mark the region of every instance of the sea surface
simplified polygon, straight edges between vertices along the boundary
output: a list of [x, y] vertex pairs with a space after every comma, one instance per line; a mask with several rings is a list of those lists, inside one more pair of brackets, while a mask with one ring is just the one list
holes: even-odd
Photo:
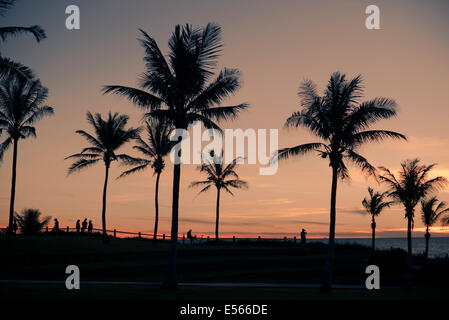
[[[449, 256], [449, 237], [431, 237], [429, 247], [429, 257], [444, 257]], [[407, 238], [376, 238], [376, 249], [384, 249], [399, 248], [407, 251]], [[371, 247], [371, 238], [336, 238], [336, 244], [357, 244]], [[414, 255], [421, 254], [425, 252], [425, 241], [424, 237], [416, 237], [412, 239], [412, 251]], [[317, 242], [328, 243], [328, 239], [324, 238], [320, 239], [316, 238], [312, 239], [308, 238], [307, 242]], [[277, 241], [284, 241], [284, 239], [268, 238], [270, 239], [265, 238], [262, 240]], [[257, 241], [257, 238], [238, 238], [238, 240], [242, 240]], [[222, 238], [223, 241], [232, 241], [232, 239], [226, 238]], [[286, 240], [292, 241], [291, 237]]]
[[[429, 244], [429, 257], [444, 257], [449, 255], [449, 237], [431, 237]], [[407, 250], [407, 238], [376, 238], [376, 242], [375, 244], [377, 249], [383, 249], [398, 248], [402, 249]], [[371, 246], [371, 238], [337, 238], [335, 243], [342, 244], [349, 243], [354, 244], [358, 244], [362, 245]], [[425, 241], [424, 237], [420, 238], [412, 238], [412, 248], [413, 254], [422, 254], [425, 250]], [[327, 243], [329, 239], [308, 239], [308, 241], [313, 242], [322, 242]]]

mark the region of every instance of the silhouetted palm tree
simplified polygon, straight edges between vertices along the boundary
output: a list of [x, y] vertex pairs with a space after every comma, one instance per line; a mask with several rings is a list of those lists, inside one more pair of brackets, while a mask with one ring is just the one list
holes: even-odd
[[207, 180], [192, 182], [190, 186], [193, 187], [203, 186], [199, 193], [205, 192], [213, 186], [217, 189], [216, 212], [216, 217], [215, 236], [217, 242], [219, 239], [219, 217], [220, 193], [222, 189], [232, 195], [234, 195], [230, 189], [233, 188], [239, 189], [249, 187], [246, 181], [241, 180], [235, 170], [239, 158], [234, 159], [232, 162], [225, 166], [223, 166], [223, 152], [219, 155], [215, 155], [212, 151], [209, 159], [204, 159], [204, 163], [197, 168], [202, 172], [205, 172], [207, 176]]
[[172, 127], [165, 121], [158, 119], [150, 119], [146, 121], [147, 142], [140, 137], [137, 138], [137, 144], [133, 148], [139, 151], [146, 158], [130, 158], [125, 161], [126, 164], [131, 165], [135, 165], [135, 167], [122, 173], [119, 178], [145, 169], [149, 167], [153, 168], [156, 177], [155, 194], [155, 223], [154, 227], [153, 240], [156, 241], [158, 229], [159, 213], [158, 197], [160, 176], [165, 166], [165, 162], [164, 157], [168, 155], [175, 143], [169, 139]]
[[125, 127], [129, 119], [128, 115], [121, 115], [109, 112], [107, 120], [102, 119], [101, 114], [97, 113], [94, 117], [89, 111], [87, 114], [87, 120], [94, 130], [94, 136], [83, 130], [77, 130], [76, 132], [85, 138], [91, 146], [84, 148], [80, 153], [72, 155], [64, 159], [78, 159], [69, 167], [68, 174], [84, 169], [103, 160], [105, 167], [105, 178], [103, 191], [102, 210], [102, 222], [103, 240], [107, 243], [106, 218], [106, 199], [109, 170], [111, 162], [118, 160], [123, 161], [127, 161], [130, 157], [125, 154], [116, 154], [116, 151], [126, 143], [133, 139], [137, 138], [139, 133], [140, 129], [130, 128], [126, 129]]
[[[30, 80], [34, 80], [35, 76], [30, 68], [20, 63], [14, 61], [8, 58], [0, 56], [0, 78], [19, 74], [29, 79]], [[0, 38], [2, 42], [5, 42], [7, 38], [19, 35], [19, 34], [28, 33], [32, 34], [35, 38], [37, 42], [40, 42], [41, 40], [46, 38], [45, 32], [40, 26], [34, 25], [35, 26], [26, 27], [16, 26], [0, 27]], [[15, 4], [15, 0], [0, 0], [0, 16], [4, 16], [7, 11]]]
[[[220, 129], [214, 120], [232, 118], [236, 117], [239, 111], [247, 108], [248, 104], [241, 104], [233, 106], [221, 106], [221, 102], [239, 89], [240, 85], [238, 70], [225, 68], [216, 78], [212, 79], [222, 47], [221, 34], [221, 27], [210, 22], [203, 28], [197, 28], [190, 25], [181, 26], [177, 25], [169, 40], [169, 49], [168, 60], [164, 57], [155, 40], [142, 30], [143, 37], [140, 41], [146, 52], [145, 60], [147, 69], [143, 76], [140, 85], [141, 89], [122, 86], [108, 86], [104, 87], [104, 93], [113, 93], [127, 97], [135, 104], [151, 110], [145, 115], [152, 117], [167, 119], [175, 129], [187, 129], [190, 124], [196, 121], [202, 122], [208, 128]], [[176, 275], [176, 253], [178, 233], [178, 216], [181, 163], [174, 163], [171, 238], [171, 245], [168, 268], [164, 283], [166, 288], [176, 288], [177, 284]], [[182, 140], [180, 135], [178, 142]]]
[[431, 227], [441, 218], [443, 214], [449, 212], [449, 209], [444, 201], [439, 202], [436, 196], [426, 200], [421, 200], [421, 205], [422, 221], [426, 227], [425, 239], [426, 241], [425, 257], [427, 260], [428, 256], [429, 246], [429, 242], [431, 235], [429, 231], [430, 227]]
[[375, 232], [376, 226], [375, 217], [379, 215], [384, 209], [390, 207], [393, 203], [393, 201], [385, 201], [388, 195], [388, 192], [379, 193], [374, 191], [370, 186], [368, 189], [369, 195], [369, 199], [365, 198], [362, 200], [362, 204], [366, 210], [367, 213], [371, 215], [372, 221], [371, 225], [372, 231], [372, 250], [375, 251]]
[[412, 282], [412, 231], [414, 224], [414, 213], [416, 205], [430, 193], [444, 187], [447, 183], [447, 179], [441, 176], [429, 179], [429, 174], [436, 164], [426, 165], [421, 165], [419, 159], [407, 160], [401, 163], [401, 169], [398, 174], [398, 179], [388, 168], [380, 167], [383, 173], [379, 178], [389, 186], [389, 195], [399, 203], [403, 205], [405, 209], [405, 217], [407, 221], [408, 260], [408, 268], [407, 287], [411, 288]]
[[11, 193], [10, 202], [9, 223], [8, 230], [11, 230], [13, 224], [16, 180], [17, 157], [18, 151], [18, 143], [20, 139], [25, 139], [31, 136], [36, 138], [36, 129], [32, 126], [42, 118], [53, 114], [53, 108], [44, 104], [48, 95], [48, 89], [42, 86], [39, 80], [34, 81], [30, 81], [22, 77], [15, 77], [11, 78], [6, 78], [0, 81], [0, 129], [6, 133], [5, 139], [0, 145], [0, 162], [5, 152], [12, 143], [13, 147]]
[[389, 138], [406, 139], [404, 135], [392, 131], [380, 130], [365, 130], [379, 120], [391, 118], [396, 115], [396, 104], [393, 100], [386, 98], [375, 98], [366, 102], [359, 102], [363, 93], [361, 75], [347, 81], [345, 75], [337, 72], [331, 75], [323, 96], [319, 96], [315, 84], [309, 80], [304, 81], [301, 85], [298, 92], [303, 110], [294, 113], [286, 120], [285, 127], [298, 127], [303, 126], [307, 128], [315, 135], [325, 141], [305, 144], [279, 150], [276, 156], [280, 159], [301, 155], [315, 150], [322, 158], [328, 158], [332, 173], [330, 216], [329, 249], [324, 280], [321, 288], [321, 292], [329, 292], [331, 288], [334, 258], [336, 211], [336, 195], [338, 178], [345, 179], [349, 177], [345, 159], [360, 167], [369, 174], [375, 174], [375, 168], [362, 156], [355, 151], [361, 145], [368, 142], [377, 142]]
[[22, 234], [27, 235], [35, 235], [41, 232], [43, 228], [47, 226], [51, 218], [50, 216], [42, 217], [44, 218], [40, 219], [41, 213], [38, 209], [33, 209], [23, 209], [20, 215], [15, 212], [15, 217], [19, 228]]

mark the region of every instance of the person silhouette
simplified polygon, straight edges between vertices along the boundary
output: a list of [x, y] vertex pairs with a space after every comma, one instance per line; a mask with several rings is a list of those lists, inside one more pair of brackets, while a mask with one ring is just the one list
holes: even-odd
[[301, 243], [304, 244], [306, 243], [306, 235], [307, 233], [305, 229], [302, 229], [301, 234]]
[[89, 220], [88, 229], [88, 233], [92, 233], [93, 229], [93, 225], [92, 220]]
[[78, 219], [76, 222], [76, 229], [77, 233], [79, 233], [81, 228], [80, 220]]
[[191, 245], [192, 244], [194, 243], [192, 242], [198, 238], [196, 236], [192, 236], [192, 230], [190, 229], [187, 233], [187, 237], [190, 241]]
[[85, 229], [86, 230], [88, 222], [87, 224], [87, 218], [85, 218], [82, 223], [81, 233], [84, 233]]
[[54, 219], [54, 224], [53, 231], [55, 231], [55, 232], [59, 230], [59, 222], [57, 218]]

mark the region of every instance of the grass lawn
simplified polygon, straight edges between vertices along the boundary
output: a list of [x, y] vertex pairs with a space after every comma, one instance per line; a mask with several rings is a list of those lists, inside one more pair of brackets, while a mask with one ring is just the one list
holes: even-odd
[[[73, 263], [81, 269], [81, 280], [140, 281], [162, 281], [168, 257], [168, 242], [152, 245], [151, 241], [135, 239], [112, 239], [110, 244], [104, 245], [99, 237], [91, 236], [56, 235], [30, 237], [0, 237], [0, 250], [2, 257], [0, 264], [0, 279], [47, 280], [66, 280], [65, 267]], [[408, 293], [402, 290], [385, 289], [374, 292], [365, 291], [336, 290], [329, 296], [320, 295], [316, 290], [306, 289], [217, 288], [183, 287], [175, 292], [166, 291], [156, 287], [139, 286], [85, 285], [78, 291], [67, 291], [63, 285], [24, 285], [0, 284], [0, 298], [61, 299], [93, 299], [168, 300], [197, 299], [201, 300], [216, 299], [294, 300], [323, 299], [449, 299], [449, 259], [432, 259], [425, 264], [421, 257], [416, 257], [415, 283], [419, 286], [438, 287], [443, 289], [418, 289]], [[320, 283], [324, 270], [327, 246], [320, 243], [297, 245], [262, 241], [258, 243], [184, 245], [179, 245], [178, 258], [178, 281], [183, 282], [252, 282], [275, 283]], [[373, 256], [369, 248], [356, 245], [338, 245], [336, 249], [334, 284], [364, 285], [366, 277], [365, 269], [368, 264], [377, 264], [381, 271], [381, 286], [396, 285], [401, 286], [405, 283], [406, 265], [406, 256], [403, 250], [379, 251]]]
[[167, 301], [178, 300], [183, 301], [202, 300], [221, 300], [230, 301], [241, 300], [266, 301], [278, 300], [282, 301], [347, 300], [408, 300], [449, 300], [449, 291], [444, 289], [438, 290], [417, 289], [410, 292], [400, 289], [388, 289], [376, 291], [340, 290], [335, 290], [329, 295], [320, 294], [318, 290], [306, 289], [276, 289], [254, 288], [223, 288], [181, 287], [175, 291], [169, 291], [157, 287], [135, 286], [91, 285], [82, 286], [80, 290], [67, 290], [64, 285], [36, 285], [0, 285], [0, 297], [7, 300], [30, 299], [39, 301], [46, 300], [93, 300], [144, 301]]

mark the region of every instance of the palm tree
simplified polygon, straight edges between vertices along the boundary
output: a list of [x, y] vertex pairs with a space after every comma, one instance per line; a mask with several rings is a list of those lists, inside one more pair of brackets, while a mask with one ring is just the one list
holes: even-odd
[[443, 214], [449, 212], [449, 208], [446, 203], [442, 201], [438, 203], [438, 198], [435, 196], [429, 199], [425, 200], [421, 200], [421, 205], [422, 221], [426, 227], [425, 239], [426, 241], [425, 257], [427, 260], [428, 256], [429, 246], [429, 242], [431, 235], [429, 231], [430, 227], [431, 227], [441, 218]]
[[47, 226], [51, 218], [50, 216], [43, 217], [41, 220], [41, 212], [37, 209], [30, 208], [22, 210], [21, 215], [15, 213], [15, 217], [19, 228], [22, 234], [27, 235], [35, 235], [41, 232], [43, 228]]
[[[198, 121], [204, 124], [207, 128], [221, 129], [213, 120], [230, 119], [235, 118], [240, 111], [247, 108], [248, 104], [242, 104], [231, 106], [222, 106], [221, 102], [226, 98], [235, 93], [240, 87], [240, 74], [238, 70], [226, 68], [220, 72], [216, 78], [212, 79], [222, 47], [221, 34], [221, 27], [210, 22], [203, 28], [197, 28], [190, 25], [181, 26], [177, 25], [168, 42], [169, 48], [168, 60], [163, 55], [154, 39], [140, 29], [144, 39], [139, 40], [145, 51], [146, 71], [141, 78], [140, 89], [123, 86], [105, 86], [104, 93], [113, 93], [127, 97], [135, 104], [141, 107], [149, 109], [145, 116], [167, 119], [175, 129], [187, 129], [193, 122]], [[168, 267], [164, 283], [165, 288], [177, 288], [176, 271], [176, 257], [178, 229], [179, 194], [181, 165], [177, 161], [174, 165], [173, 184], [171, 242]], [[180, 135], [178, 142], [183, 139]]]
[[335, 72], [331, 76], [323, 96], [319, 96], [315, 84], [309, 80], [304, 81], [300, 86], [298, 94], [301, 100], [302, 110], [294, 113], [288, 118], [285, 124], [286, 127], [295, 127], [304, 126], [324, 142], [309, 143], [279, 150], [275, 158], [284, 159], [294, 156], [302, 155], [313, 151], [317, 152], [322, 158], [327, 158], [332, 171], [330, 214], [329, 248], [324, 279], [320, 292], [330, 292], [331, 288], [334, 258], [337, 182], [339, 178], [343, 180], [350, 177], [345, 162], [349, 161], [360, 167], [364, 171], [371, 175], [375, 175], [375, 169], [363, 156], [356, 152], [358, 147], [364, 143], [381, 141], [387, 138], [406, 139], [404, 135], [392, 131], [380, 130], [365, 130], [380, 119], [387, 119], [396, 115], [396, 104], [393, 100], [386, 98], [377, 98], [364, 102], [360, 102], [363, 92], [361, 75], [350, 80], [346, 79], [346, 75]]
[[410, 288], [412, 284], [412, 231], [414, 224], [414, 213], [416, 205], [430, 193], [436, 190], [443, 188], [447, 183], [447, 179], [441, 176], [433, 178], [429, 178], [429, 174], [436, 164], [426, 165], [420, 164], [419, 158], [411, 160], [407, 160], [401, 163], [401, 169], [398, 174], [398, 178], [387, 168], [381, 167], [383, 174], [379, 177], [381, 181], [387, 184], [389, 188], [389, 195], [397, 202], [402, 204], [405, 209], [405, 217], [407, 221], [408, 264], [407, 288]]
[[39, 80], [31, 81], [21, 77], [5, 78], [0, 81], [0, 130], [5, 131], [6, 135], [5, 139], [0, 145], [0, 162], [3, 159], [4, 152], [13, 144], [12, 172], [12, 176], [10, 200], [9, 223], [8, 230], [11, 230], [14, 218], [14, 210], [18, 146], [19, 140], [30, 137], [36, 137], [36, 128], [32, 125], [44, 117], [53, 115], [53, 108], [44, 104], [48, 95], [48, 89], [42, 86]]
[[158, 197], [160, 176], [165, 166], [165, 162], [164, 157], [168, 155], [175, 143], [169, 139], [171, 127], [166, 121], [162, 121], [158, 119], [151, 119], [146, 121], [147, 142], [138, 136], [137, 143], [133, 148], [139, 151], [145, 158], [128, 158], [125, 162], [130, 165], [135, 165], [135, 167], [124, 172], [118, 177], [120, 178], [145, 169], [149, 167], [153, 169], [156, 176], [155, 195], [155, 221], [153, 237], [154, 243], [156, 242], [157, 238], [159, 215]]
[[393, 201], [385, 201], [388, 195], [388, 192], [379, 193], [374, 191], [370, 186], [368, 189], [369, 195], [369, 199], [365, 198], [362, 200], [362, 204], [366, 210], [367, 213], [371, 215], [372, 221], [371, 225], [372, 231], [372, 250], [375, 251], [375, 232], [376, 226], [375, 217], [379, 215], [384, 209], [390, 207], [393, 203]]
[[[0, 78], [7, 77], [14, 75], [20, 75], [30, 80], [34, 80], [35, 77], [32, 70], [26, 66], [22, 64], [5, 57], [1, 57], [0, 53]], [[0, 41], [5, 42], [7, 38], [16, 36], [20, 34], [28, 33], [33, 35], [37, 42], [39, 42], [47, 37], [46, 36], [45, 31], [39, 26], [36, 25], [28, 27], [16, 26], [0, 27]], [[15, 4], [15, 0], [0, 0], [0, 16], [4, 16], [7, 11]]]
[[196, 187], [200, 186], [204, 187], [200, 190], [199, 194], [209, 190], [213, 185], [217, 189], [216, 212], [215, 236], [217, 242], [219, 239], [219, 217], [220, 193], [222, 189], [233, 196], [234, 195], [230, 189], [232, 188], [239, 189], [249, 187], [246, 181], [241, 180], [235, 170], [239, 158], [235, 159], [227, 165], [223, 167], [223, 151], [220, 155], [216, 155], [212, 152], [210, 153], [211, 159], [205, 159], [205, 163], [198, 167], [200, 172], [205, 172], [207, 176], [207, 180], [197, 181], [191, 183], [190, 187]]
[[116, 154], [116, 151], [126, 143], [138, 136], [140, 129], [130, 128], [126, 129], [125, 127], [129, 119], [128, 115], [121, 115], [109, 112], [108, 117], [105, 121], [98, 112], [95, 116], [88, 112], [87, 115], [87, 121], [93, 128], [95, 133], [93, 135], [83, 130], [77, 130], [76, 133], [84, 137], [89, 142], [90, 146], [84, 148], [81, 152], [65, 158], [66, 159], [77, 159], [69, 168], [68, 175], [91, 166], [102, 160], [105, 166], [105, 177], [103, 190], [102, 211], [102, 223], [103, 241], [107, 243], [106, 218], [106, 199], [109, 170], [111, 162], [119, 160], [124, 162], [130, 158], [127, 154]]

